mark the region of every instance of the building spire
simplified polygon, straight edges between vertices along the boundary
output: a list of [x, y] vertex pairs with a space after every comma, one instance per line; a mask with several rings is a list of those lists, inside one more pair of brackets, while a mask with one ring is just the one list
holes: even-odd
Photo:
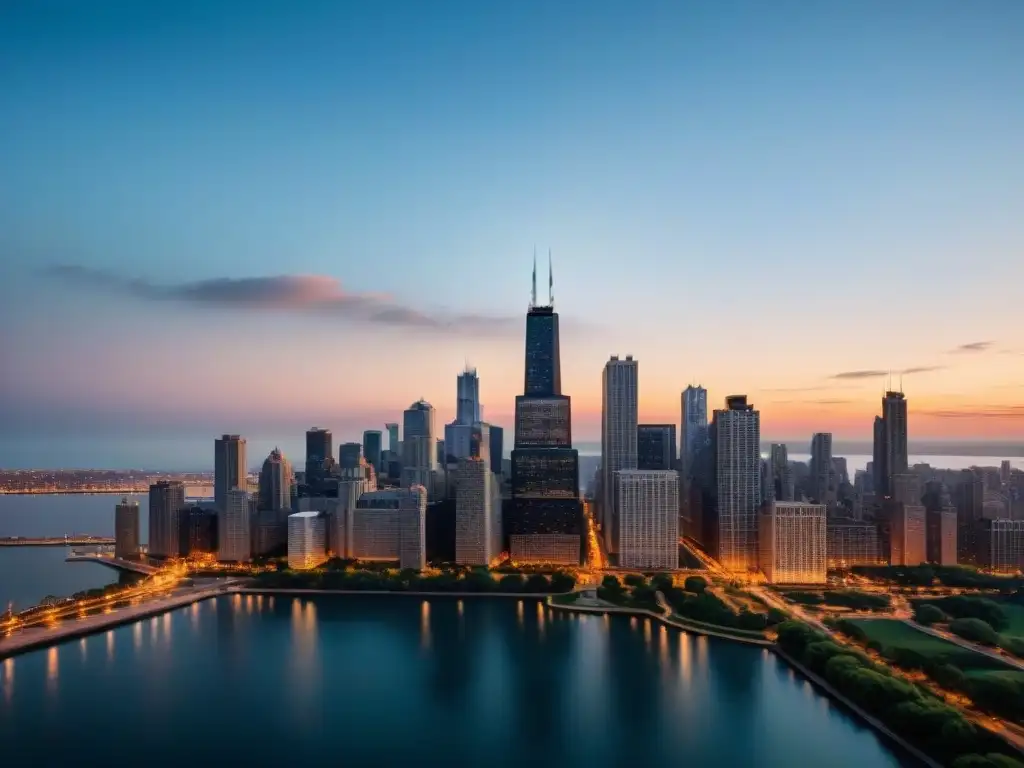
[[551, 250], [549, 247], [549, 297], [548, 304], [551, 308], [554, 306], [553, 283], [553, 276], [552, 263]]
[[533, 269], [532, 278], [532, 285], [530, 307], [532, 310], [536, 305], [536, 295], [537, 297], [536, 278], [537, 267], [536, 260], [536, 247], [534, 247]]

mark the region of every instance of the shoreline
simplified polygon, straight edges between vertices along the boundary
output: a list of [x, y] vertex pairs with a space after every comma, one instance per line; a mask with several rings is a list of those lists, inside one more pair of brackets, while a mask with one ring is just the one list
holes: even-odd
[[572, 593], [514, 593], [492, 592], [447, 592], [425, 591], [375, 590], [329, 590], [302, 588], [286, 588], [238, 587], [228, 591], [232, 594], [244, 594], [319, 595], [330, 595], [343, 596], [366, 595], [380, 596], [387, 595], [402, 595], [412, 597], [424, 597], [435, 598], [450, 597], [460, 599], [478, 597], [498, 597], [541, 600], [545, 601], [554, 595], [563, 595]]

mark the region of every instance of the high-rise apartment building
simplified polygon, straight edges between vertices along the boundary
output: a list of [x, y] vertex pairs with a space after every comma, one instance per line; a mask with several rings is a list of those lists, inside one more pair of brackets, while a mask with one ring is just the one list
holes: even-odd
[[238, 435], [223, 434], [221, 438], [215, 440], [215, 459], [214, 496], [215, 504], [218, 510], [224, 510], [228, 492], [235, 489], [246, 489], [248, 476], [246, 456], [246, 441]]
[[456, 561], [459, 565], [486, 566], [500, 553], [501, 533], [501, 500], [495, 476], [491, 470], [489, 461], [479, 457], [470, 457], [459, 461], [456, 497], [455, 539]]
[[139, 555], [140, 547], [140, 520], [139, 503], [134, 500], [129, 501], [125, 496], [115, 508], [115, 557], [125, 559], [135, 558]]
[[783, 501], [793, 501], [795, 496], [794, 480], [792, 470], [788, 461], [788, 451], [786, 445], [773, 443], [770, 447], [769, 462], [771, 470], [772, 500]]
[[378, 430], [366, 430], [363, 434], [362, 451], [367, 461], [374, 469], [375, 474], [378, 476], [385, 473], [386, 468], [382, 465], [382, 433]]
[[678, 470], [678, 464], [676, 456], [676, 428], [674, 424], [638, 424], [637, 429], [637, 468], [644, 470]]
[[399, 568], [409, 568], [421, 570], [426, 566], [426, 543], [425, 539], [427, 495], [426, 489], [420, 486], [410, 488], [381, 490], [365, 493], [358, 499], [353, 515], [351, 552], [354, 557], [364, 560], [399, 560]]
[[180, 540], [179, 549], [181, 557], [194, 556], [200, 554], [211, 554], [217, 552], [218, 522], [218, 512], [214, 509], [208, 509], [198, 505], [192, 505], [181, 511], [179, 534]]
[[948, 506], [938, 510], [926, 510], [926, 558], [929, 563], [940, 565], [956, 565], [958, 561], [957, 532], [958, 526], [958, 515], [955, 507]]
[[714, 550], [721, 565], [728, 571], [745, 572], [758, 567], [758, 512], [761, 502], [760, 431], [759, 412], [748, 402], [745, 395], [735, 395], [726, 398], [726, 408], [714, 410], [713, 429], [716, 487]]
[[251, 508], [249, 495], [245, 490], [233, 489], [228, 492], [225, 507], [219, 511], [218, 526], [218, 560], [226, 562], [246, 562], [252, 558], [252, 543]]
[[977, 563], [980, 567], [999, 573], [1015, 573], [1024, 569], [1024, 521], [1003, 519], [981, 519], [976, 523]]
[[579, 498], [579, 453], [571, 447], [571, 401], [561, 391], [558, 320], [550, 289], [548, 305], [538, 306], [536, 291], [536, 268], [534, 268], [531, 302], [526, 319], [524, 395], [516, 398], [515, 439], [510, 464], [510, 498], [503, 520], [511, 558], [520, 563], [538, 563], [579, 564], [584, 553], [582, 508]]
[[815, 503], [829, 505], [834, 502], [834, 494], [832, 490], [832, 433], [815, 433], [812, 437], [810, 453], [810, 500]]
[[291, 493], [294, 482], [294, 475], [291, 464], [278, 448], [274, 448], [263, 463], [259, 476], [258, 508], [262, 511], [284, 512], [291, 509]]
[[922, 495], [921, 478], [915, 473], [907, 471], [891, 475], [889, 479], [889, 495], [892, 501], [915, 505], [921, 505]]
[[707, 414], [707, 391], [703, 387], [690, 385], [681, 393], [680, 447], [679, 452], [682, 475], [684, 484], [688, 483], [693, 477], [694, 454], [704, 445], [707, 438], [708, 419]]
[[602, 502], [600, 506], [600, 514], [607, 552], [612, 555], [618, 554], [618, 533], [620, 529], [616, 504], [618, 493], [614, 486], [617, 471], [638, 469], [637, 443], [638, 407], [638, 362], [629, 354], [624, 360], [615, 355], [605, 364], [602, 380]]
[[878, 528], [874, 523], [844, 518], [833, 518], [828, 520], [826, 534], [827, 538], [826, 547], [829, 568], [846, 570], [858, 566], [872, 566], [882, 564], [883, 560], [879, 550]]
[[827, 518], [825, 505], [797, 502], [777, 502], [765, 507], [759, 518], [759, 566], [770, 584], [825, 584], [827, 575]]
[[887, 501], [883, 506], [883, 517], [880, 525], [883, 555], [888, 555], [889, 564], [896, 565], [917, 566], [927, 561], [926, 511], [923, 505], [891, 501]]
[[362, 445], [357, 442], [346, 442], [340, 444], [338, 448], [338, 468], [342, 470], [351, 470], [359, 467], [363, 458], [362, 451]]
[[334, 557], [343, 558], [352, 558], [356, 556], [353, 549], [354, 526], [354, 513], [358, 500], [366, 493], [377, 490], [376, 486], [369, 479], [343, 479], [338, 482], [338, 499], [331, 499], [329, 506], [329, 524], [327, 547]]
[[619, 566], [624, 568], [676, 570], [679, 566], [679, 474], [677, 470], [637, 470], [618, 470], [614, 484], [617, 494], [616, 505], [619, 529], [617, 533]]
[[288, 531], [287, 537], [288, 567], [292, 570], [305, 570], [315, 568], [327, 560], [326, 539], [326, 514], [319, 512], [308, 511], [295, 513], [289, 516], [287, 521]]
[[433, 486], [434, 474], [437, 467], [437, 436], [435, 428], [435, 411], [429, 403], [421, 399], [405, 410], [403, 418], [404, 439], [402, 445], [402, 487], [407, 488], [417, 485], [423, 486], [430, 493]]
[[185, 506], [185, 485], [179, 481], [161, 480], [149, 487], [149, 536], [148, 553], [150, 557], [166, 558], [179, 556], [179, 535], [180, 516]]

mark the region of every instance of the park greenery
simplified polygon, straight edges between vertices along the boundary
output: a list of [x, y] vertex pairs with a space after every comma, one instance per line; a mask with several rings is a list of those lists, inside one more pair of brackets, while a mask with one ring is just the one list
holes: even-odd
[[891, 601], [889, 595], [868, 593], [854, 590], [833, 590], [813, 591], [787, 590], [780, 592], [781, 596], [792, 602], [813, 607], [817, 606], [840, 607], [855, 611], [888, 611], [891, 607]]
[[[877, 653], [893, 665], [908, 672], [920, 672], [944, 689], [966, 696], [983, 712], [1024, 724], [1024, 673], [997, 659], [957, 645], [939, 637], [925, 633], [897, 620], [874, 620], [866, 621], [840, 620], [831, 624], [835, 630]], [[958, 619], [957, 621], [981, 622], [976, 619]]]
[[800, 622], [786, 621], [778, 626], [778, 644], [783, 651], [826, 680], [834, 689], [926, 753], [945, 763], [951, 760], [954, 767], [991, 766], [1009, 768], [1024, 768], [1024, 764], [1009, 757], [1010, 748], [997, 737], [975, 726], [960, 712], [925, 690], [894, 676], [885, 666], [874, 663], [862, 653], [829, 640], [825, 635]]
[[322, 568], [301, 571], [283, 570], [260, 573], [253, 578], [253, 586], [267, 588], [368, 591], [519, 594], [548, 594], [569, 592], [575, 587], [576, 577], [564, 571], [556, 571], [550, 574], [534, 573], [527, 575], [519, 573], [493, 574], [486, 568], [453, 568], [424, 573], [411, 569], [365, 568], [345, 560], [331, 560]]
[[924, 565], [916, 566], [881, 565], [877, 566], [855, 566], [852, 570], [855, 574], [907, 587], [932, 587], [938, 585], [953, 589], [974, 589], [995, 590], [1008, 594], [1024, 588], [1024, 578], [990, 575], [968, 566], [954, 566]]
[[1024, 658], [1024, 605], [1018, 592], [1008, 597], [996, 599], [973, 595], [959, 595], [937, 598], [922, 598], [913, 601], [916, 621], [925, 626], [947, 623], [950, 631], [972, 642], [998, 647], [1016, 656]]
[[768, 609], [763, 613], [746, 610], [736, 611], [708, 589], [708, 581], [702, 576], [691, 576], [686, 579], [682, 588], [675, 586], [670, 575], [658, 574], [649, 578], [631, 573], [621, 581], [615, 575], [606, 575], [597, 591], [598, 597], [611, 603], [625, 607], [633, 607], [661, 613], [655, 594], [660, 591], [676, 616], [699, 623], [736, 631], [751, 636], [762, 637], [765, 629], [787, 619], [784, 613], [775, 609]]

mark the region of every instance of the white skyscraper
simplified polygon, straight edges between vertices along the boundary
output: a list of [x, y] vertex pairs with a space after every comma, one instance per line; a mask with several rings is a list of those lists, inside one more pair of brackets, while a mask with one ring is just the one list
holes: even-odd
[[483, 458], [467, 458], [459, 461], [456, 497], [456, 564], [486, 567], [497, 554], [492, 548], [495, 541], [492, 528], [495, 518], [493, 509], [495, 480], [488, 461]]
[[327, 557], [326, 542], [326, 516], [322, 513], [310, 511], [292, 514], [288, 518], [288, 568], [294, 570], [302, 570], [314, 568], [326, 561]]
[[616, 479], [618, 519], [619, 566], [625, 568], [677, 570], [679, 563], [679, 475], [676, 470], [619, 470]]
[[766, 507], [759, 520], [759, 566], [770, 584], [822, 584], [826, 582], [827, 570], [827, 551], [826, 506], [822, 504], [777, 501]]
[[619, 528], [615, 502], [617, 496], [614, 484], [616, 473], [621, 470], [637, 469], [638, 379], [638, 363], [629, 354], [623, 361], [614, 355], [605, 365], [602, 383], [602, 490], [601, 518], [608, 552], [618, 553], [617, 533]]
[[249, 494], [244, 490], [232, 489], [227, 491], [224, 510], [218, 510], [218, 560], [232, 562], [245, 562], [252, 558], [251, 533], [250, 502]]
[[355, 557], [352, 551], [354, 512], [359, 498], [365, 493], [376, 490], [376, 484], [365, 480], [342, 480], [338, 482], [338, 498], [331, 506], [329, 511], [330, 515], [328, 542], [328, 548], [334, 557], [343, 558]]
[[426, 490], [421, 485], [406, 489], [391, 489], [368, 492], [361, 495], [352, 514], [350, 553], [352, 557], [364, 560], [398, 560], [401, 568], [423, 569], [426, 563], [425, 546], [425, 522], [427, 499]]
[[725, 409], [714, 411], [714, 423], [715, 465], [717, 481], [716, 515], [717, 519], [715, 548], [718, 560], [727, 571], [744, 572], [758, 567], [758, 512], [761, 502], [761, 474], [759, 413], [747, 401], [746, 395], [728, 396]]

